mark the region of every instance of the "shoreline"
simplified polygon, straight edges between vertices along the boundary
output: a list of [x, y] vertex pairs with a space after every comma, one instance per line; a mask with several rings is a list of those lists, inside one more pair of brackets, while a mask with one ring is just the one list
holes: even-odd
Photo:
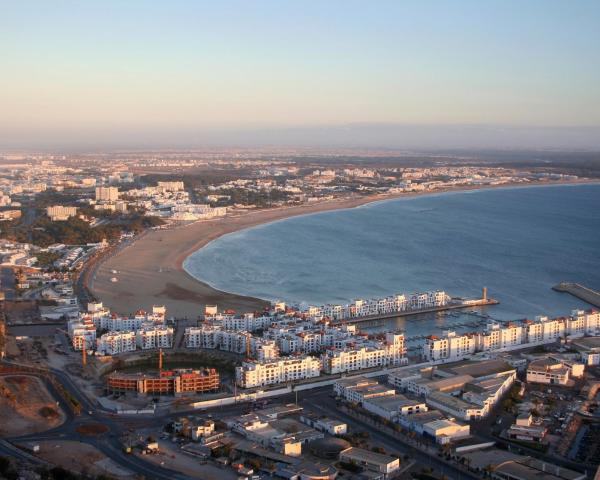
[[[147, 231], [133, 242], [99, 262], [90, 276], [88, 288], [108, 307], [119, 314], [130, 314], [140, 309], [149, 310], [153, 305], [164, 304], [170, 317], [195, 319], [203, 314], [205, 305], [217, 304], [220, 310], [231, 309], [239, 313], [260, 311], [269, 305], [269, 301], [219, 290], [189, 274], [183, 265], [188, 256], [224, 235], [294, 217], [352, 208], [385, 201], [456, 192], [499, 189], [592, 184], [598, 184], [597, 179], [580, 181], [519, 183], [487, 186], [463, 186], [432, 191], [374, 195], [330, 200], [313, 204], [252, 211], [211, 220], [201, 221], [168, 229]], [[119, 278], [117, 282], [110, 282], [111, 277]]]

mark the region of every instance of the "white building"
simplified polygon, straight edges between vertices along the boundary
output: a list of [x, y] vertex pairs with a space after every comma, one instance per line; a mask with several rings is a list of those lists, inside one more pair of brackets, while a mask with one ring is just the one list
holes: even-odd
[[379, 397], [396, 395], [395, 389], [381, 385], [377, 381], [361, 376], [355, 376], [353, 377], [347, 377], [336, 380], [333, 386], [335, 394], [348, 402], [355, 403], [363, 403], [367, 400]]
[[459, 439], [467, 437], [470, 435], [470, 426], [467, 424], [461, 424], [448, 419], [438, 419], [423, 425], [423, 433], [434, 438], [438, 444], [446, 444]]
[[173, 345], [173, 328], [164, 326], [154, 326], [140, 329], [136, 333], [136, 344], [142, 349], [171, 348]]
[[136, 333], [131, 331], [123, 331], [119, 332], [115, 331], [113, 332], [109, 332], [101, 336], [97, 341], [96, 349], [99, 353], [107, 355], [117, 355], [123, 353], [136, 351]]
[[364, 345], [357, 345], [351, 344], [343, 348], [331, 348], [326, 350], [322, 358], [324, 372], [330, 374], [335, 374], [359, 370], [369, 368], [389, 366], [398, 366], [408, 363], [405, 354], [406, 350], [404, 340], [404, 336], [401, 334], [387, 333], [386, 336], [386, 341], [382, 343], [377, 343], [371, 342]]
[[163, 190], [167, 192], [172, 192], [183, 191], [184, 189], [184, 182], [182, 181], [159, 181], [157, 184], [158, 187]]
[[572, 378], [579, 378], [583, 376], [585, 366], [581, 363], [573, 362], [550, 356], [531, 361], [527, 369], [526, 378], [527, 382], [546, 384], [553, 384], [567, 386], [572, 385]]
[[236, 381], [238, 385], [243, 388], [248, 388], [259, 387], [317, 377], [320, 375], [321, 363], [319, 359], [309, 356], [294, 358], [283, 358], [272, 361], [244, 361], [240, 367], [236, 367]]
[[432, 335], [427, 337], [422, 351], [424, 359], [431, 362], [446, 361], [457, 361], [468, 357], [477, 351], [479, 340], [479, 336], [475, 334], [458, 335], [452, 331], [448, 331], [444, 337], [439, 337]]
[[96, 343], [96, 329], [92, 322], [83, 322], [79, 320], [73, 320], [68, 323], [68, 333], [72, 343], [73, 349], [81, 351], [85, 345], [86, 350], [92, 349]]
[[403, 395], [399, 394], [394, 394], [370, 398], [363, 401], [362, 405], [364, 409], [381, 417], [391, 421], [396, 421], [400, 415], [410, 415], [427, 411], [429, 410], [426, 404], [423, 400], [410, 399]]
[[50, 206], [46, 208], [46, 213], [49, 218], [53, 221], [66, 221], [71, 217], [77, 215], [77, 207], [66, 206], [54, 205], [55, 206]]
[[486, 331], [481, 336], [480, 341], [479, 350], [484, 351], [489, 351], [506, 349], [523, 343], [523, 327], [516, 324], [510, 324], [503, 326], [497, 323], [492, 323], [487, 325]]

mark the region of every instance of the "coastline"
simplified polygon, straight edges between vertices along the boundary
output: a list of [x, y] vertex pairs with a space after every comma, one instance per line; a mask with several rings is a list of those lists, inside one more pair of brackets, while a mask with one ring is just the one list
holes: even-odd
[[[597, 184], [599, 181], [583, 180], [576, 182], [532, 182], [525, 185], [519, 183], [488, 186], [466, 186], [436, 190], [431, 192], [415, 192], [392, 194], [383, 194], [330, 200], [314, 204], [253, 211], [206, 221], [201, 221], [164, 230], [152, 230], [140, 236], [136, 241], [99, 262], [89, 280], [89, 288], [106, 306], [121, 314], [128, 314], [140, 309], [149, 310], [153, 304], [164, 304], [167, 309], [167, 316], [194, 319], [203, 314], [205, 305], [217, 304], [220, 310], [232, 309], [240, 313], [263, 310], [270, 302], [261, 299], [231, 293], [219, 290], [191, 276], [183, 267], [184, 260], [191, 254], [224, 235], [246, 229], [298, 216], [358, 207], [383, 201], [455, 192], [504, 188], [523, 188], [539, 186]], [[118, 282], [110, 282], [111, 277], [118, 277]]]

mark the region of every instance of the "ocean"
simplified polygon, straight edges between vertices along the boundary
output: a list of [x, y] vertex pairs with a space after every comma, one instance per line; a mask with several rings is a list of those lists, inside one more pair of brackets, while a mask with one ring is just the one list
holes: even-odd
[[520, 319], [543, 315], [568, 315], [572, 309], [591, 307], [567, 294], [554, 292], [550, 287], [562, 281], [578, 282], [595, 289], [600, 289], [600, 184], [494, 189], [445, 193], [403, 198], [370, 204], [357, 208], [296, 217], [229, 234], [216, 240], [188, 257], [184, 263], [185, 269], [196, 278], [225, 291], [296, 304], [346, 303], [350, 300], [440, 289], [454, 296], [480, 298], [482, 286], [488, 287], [488, 295], [500, 301], [499, 305], [458, 313], [421, 315], [362, 325], [367, 330], [405, 330], [408, 336], [435, 333], [446, 329], [475, 330], [491, 319]]

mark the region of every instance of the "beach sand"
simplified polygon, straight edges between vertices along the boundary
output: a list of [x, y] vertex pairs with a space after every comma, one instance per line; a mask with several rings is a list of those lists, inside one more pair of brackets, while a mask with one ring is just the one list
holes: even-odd
[[[154, 305], [166, 305], [168, 316], [193, 319], [203, 314], [205, 305], [217, 305], [219, 310], [232, 309], [239, 313], [261, 311], [269, 304], [263, 300], [229, 293], [217, 290], [189, 275], [182, 267], [183, 261], [192, 253], [213, 240], [225, 234], [262, 224], [299, 215], [349, 208], [393, 197], [377, 195], [373, 196], [331, 200], [315, 204], [253, 211], [164, 230], [154, 230], [147, 232], [130, 245], [118, 251], [97, 265], [96, 270], [90, 274], [89, 289], [108, 307], [120, 314], [128, 314], [140, 309], [149, 310]], [[118, 282], [111, 282], [112, 277], [118, 278]]]
[[[149, 310], [154, 305], [166, 305], [168, 317], [195, 319], [203, 314], [205, 305], [217, 305], [220, 311], [232, 309], [239, 313], [262, 311], [268, 304], [265, 300], [223, 292], [193, 278], [182, 268], [183, 261], [191, 254], [213, 240], [225, 234], [282, 219], [300, 215], [355, 207], [369, 203], [394, 198], [443, 193], [445, 191], [471, 190], [495, 187], [463, 187], [430, 192], [364, 196], [326, 201], [315, 204], [254, 211], [162, 230], [148, 231], [131, 244], [98, 263], [90, 273], [88, 288], [108, 307], [118, 314], [130, 314], [139, 309]], [[518, 184], [513, 186], [532, 186], [533, 182], [526, 185]], [[116, 277], [119, 281], [111, 282], [111, 277]], [[588, 183], [584, 181], [564, 183]], [[505, 184], [497, 187], [511, 187]]]

